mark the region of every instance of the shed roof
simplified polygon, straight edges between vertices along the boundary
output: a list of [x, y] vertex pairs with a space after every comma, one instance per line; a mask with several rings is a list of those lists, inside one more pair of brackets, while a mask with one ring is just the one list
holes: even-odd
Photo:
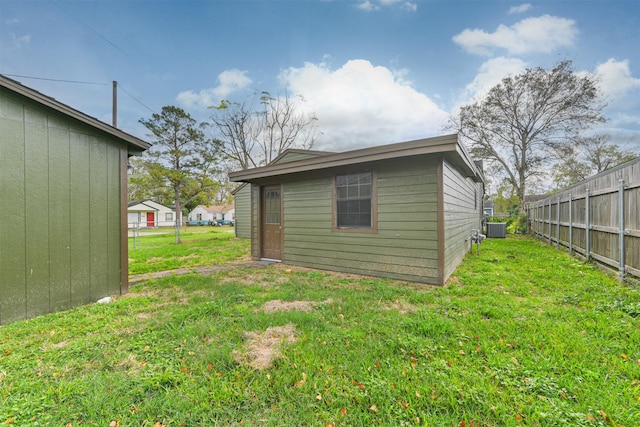
[[315, 157], [288, 162], [271, 164], [261, 167], [229, 173], [230, 180], [236, 182], [250, 182], [257, 179], [288, 174], [359, 164], [383, 160], [430, 154], [442, 154], [464, 171], [466, 175], [478, 181], [482, 181], [482, 173], [459, 141], [457, 134], [447, 135], [361, 149], [338, 153], [331, 153]]
[[17, 81], [0, 74], [0, 88], [4, 88], [18, 94], [30, 99], [42, 105], [50, 108], [58, 112], [108, 134], [126, 143], [130, 154], [137, 154], [147, 149], [152, 145], [119, 129], [105, 123], [56, 100], [24, 85]]

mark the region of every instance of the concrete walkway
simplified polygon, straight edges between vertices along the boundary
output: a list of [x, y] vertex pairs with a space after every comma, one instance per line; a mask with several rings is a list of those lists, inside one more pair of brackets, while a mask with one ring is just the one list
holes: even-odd
[[214, 265], [190, 267], [164, 271], [131, 275], [129, 277], [129, 284], [132, 285], [157, 278], [197, 273], [195, 274], [209, 274], [220, 271], [226, 271], [238, 268], [257, 268], [266, 266], [276, 263], [273, 261], [248, 261], [244, 262], [240, 262]]

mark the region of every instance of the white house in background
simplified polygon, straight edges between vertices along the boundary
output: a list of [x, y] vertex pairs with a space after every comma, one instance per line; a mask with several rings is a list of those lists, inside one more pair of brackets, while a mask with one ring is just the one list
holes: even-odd
[[209, 206], [199, 205], [188, 214], [188, 221], [210, 221], [215, 220], [226, 225], [232, 223], [235, 219], [235, 210], [234, 205], [215, 205]]
[[128, 227], [131, 228], [135, 227], [135, 224], [142, 228], [146, 227], [173, 226], [175, 225], [176, 216], [175, 209], [150, 200], [132, 201], [128, 203]]

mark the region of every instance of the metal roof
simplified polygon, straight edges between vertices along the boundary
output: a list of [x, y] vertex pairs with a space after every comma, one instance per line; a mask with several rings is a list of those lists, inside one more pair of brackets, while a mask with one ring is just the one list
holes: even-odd
[[17, 94], [21, 95], [67, 116], [108, 134], [126, 143], [130, 154], [139, 153], [149, 148], [152, 145], [144, 141], [123, 131], [75, 109], [35, 90], [23, 85], [17, 81], [0, 74], [0, 88], [5, 88]]

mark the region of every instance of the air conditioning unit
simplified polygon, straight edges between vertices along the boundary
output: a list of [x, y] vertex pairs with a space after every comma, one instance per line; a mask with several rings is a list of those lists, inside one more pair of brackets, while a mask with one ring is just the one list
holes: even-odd
[[486, 229], [486, 234], [487, 238], [506, 238], [506, 223], [500, 223], [488, 222], [486, 225], [487, 231]]

